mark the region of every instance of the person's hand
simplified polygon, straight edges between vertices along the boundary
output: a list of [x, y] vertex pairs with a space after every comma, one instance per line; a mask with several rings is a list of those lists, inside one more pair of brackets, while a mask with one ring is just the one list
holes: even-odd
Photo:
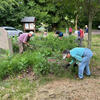
[[31, 46], [28, 42], [26, 45], [31, 48], [32, 48], [32, 44]]
[[28, 46], [31, 48], [33, 48], [33, 46], [29, 44]]
[[27, 46], [30, 46], [29, 42], [28, 44], [27, 42]]
[[28, 46], [29, 46], [29, 43], [28, 42], [24, 42], [25, 45]]
[[79, 65], [75, 63], [74, 62], [73, 66], [76, 67]]

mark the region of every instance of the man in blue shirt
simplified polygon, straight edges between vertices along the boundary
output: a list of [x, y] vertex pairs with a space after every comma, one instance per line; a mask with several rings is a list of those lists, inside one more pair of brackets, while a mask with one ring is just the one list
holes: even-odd
[[88, 27], [89, 26], [85, 25], [85, 33], [88, 33]]
[[57, 31], [54, 33], [59, 35], [58, 36], [59, 38], [63, 37], [63, 33], [59, 31]]
[[74, 63], [75, 62], [79, 65], [78, 72], [78, 77], [81, 79], [83, 79], [83, 74], [85, 70], [86, 75], [90, 76], [91, 73], [90, 72], [89, 66], [90, 60], [93, 55], [92, 51], [90, 49], [86, 48], [74, 48], [71, 50], [65, 50], [63, 53], [63, 59], [72, 57], [72, 60], [69, 64], [69, 65]]

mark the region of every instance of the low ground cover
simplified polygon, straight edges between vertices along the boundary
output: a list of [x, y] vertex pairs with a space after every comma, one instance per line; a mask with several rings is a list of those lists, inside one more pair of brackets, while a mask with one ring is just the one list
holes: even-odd
[[[77, 46], [77, 44], [73, 41], [75, 41], [75, 37], [74, 36], [64, 37], [61, 39], [60, 39], [56, 37], [55, 38], [53, 34], [51, 34], [47, 37], [45, 38], [42, 36], [38, 36], [40, 37], [35, 36], [30, 42], [30, 44], [31, 44], [33, 48], [29, 48], [27, 47], [25, 52], [23, 54], [19, 54], [18, 51], [18, 45], [16, 45], [17, 41], [17, 39], [13, 38], [13, 45], [15, 54], [13, 56], [9, 56], [4, 60], [0, 63], [0, 78], [2, 79], [12, 75], [15, 75], [22, 72], [22, 71], [27, 69], [27, 68], [31, 67], [35, 74], [40, 75], [40, 74], [45, 75], [50, 73], [54, 74], [59, 75], [63, 73], [64, 73], [64, 68], [61, 67], [61, 63], [60, 65], [59, 62], [62, 62], [63, 65], [62, 58], [62, 54], [63, 50], [67, 49], [71, 49]], [[53, 60], [57, 59], [56, 60], [55, 62], [49, 62], [49, 59], [55, 59]]]

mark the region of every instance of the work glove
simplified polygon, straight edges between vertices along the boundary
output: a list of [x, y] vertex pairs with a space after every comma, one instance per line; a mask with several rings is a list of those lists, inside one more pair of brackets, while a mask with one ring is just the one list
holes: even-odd
[[78, 64], [74, 63], [73, 65], [74, 67], [78, 67]]
[[67, 68], [71, 65], [69, 64], [70, 63], [66, 64], [66, 68]]

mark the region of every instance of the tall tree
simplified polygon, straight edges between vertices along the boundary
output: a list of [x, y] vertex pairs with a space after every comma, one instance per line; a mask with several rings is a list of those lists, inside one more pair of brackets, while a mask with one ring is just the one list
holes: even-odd
[[84, 8], [84, 12], [88, 15], [88, 24], [89, 28], [88, 39], [88, 48], [91, 48], [92, 32], [92, 22], [95, 15], [99, 12], [100, 12], [100, 0], [83, 0], [82, 3]]
[[[89, 34], [88, 32], [88, 48], [91, 48], [91, 44], [92, 34], [92, 22], [95, 15], [99, 12], [100, 12], [100, 0], [71, 0], [69, 1], [73, 4], [69, 4], [74, 6], [70, 9], [73, 9], [76, 13], [76, 17], [78, 15], [80, 11], [82, 11], [80, 12], [85, 14], [83, 15], [88, 17]], [[68, 0], [62, 0], [63, 3], [67, 5], [68, 5]], [[77, 21], [76, 22], [77, 24]]]
[[60, 22], [64, 22], [64, 14], [65, 14], [63, 5], [60, 3], [62, 1], [58, 2], [54, 0], [50, 1], [52, 0], [33, 0], [35, 1], [31, 0], [27, 3], [27, 7], [26, 14], [31, 16], [35, 16], [37, 19], [37, 24], [39, 25], [41, 23], [47, 23], [53, 27], [56, 27]]
[[9, 19], [9, 18], [12, 19], [14, 18], [11, 18], [10, 14], [11, 15], [13, 15], [15, 13], [13, 12], [14, 10], [18, 5], [18, 3], [14, 0], [0, 0], [0, 14], [1, 24], [0, 22], [1, 25], [5, 25], [10, 22]]

